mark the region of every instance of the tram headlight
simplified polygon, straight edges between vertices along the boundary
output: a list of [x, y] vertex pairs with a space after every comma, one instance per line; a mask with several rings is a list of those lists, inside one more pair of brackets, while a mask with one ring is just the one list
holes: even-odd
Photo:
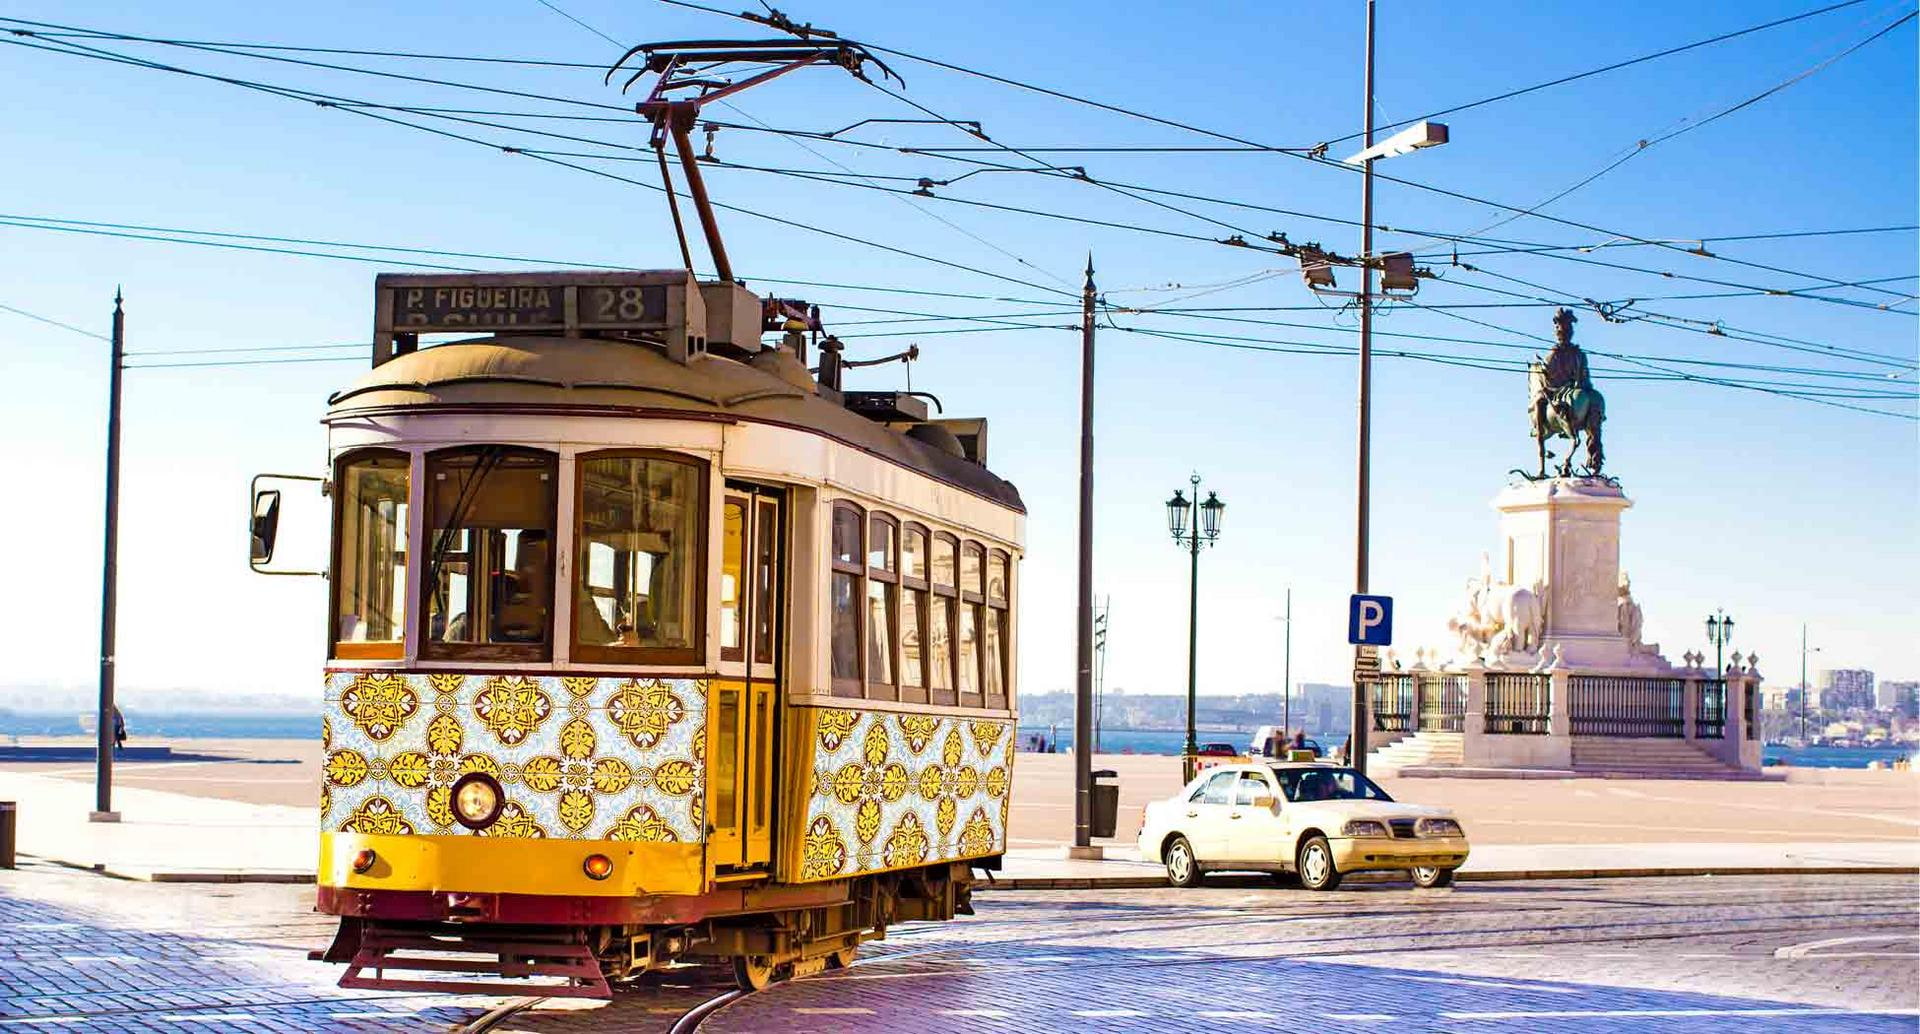
[[364, 874], [372, 868], [378, 858], [375, 851], [369, 848], [359, 850], [352, 859], [352, 869], [357, 874]]
[[489, 827], [498, 819], [503, 806], [504, 796], [498, 782], [490, 775], [480, 772], [471, 772], [461, 777], [451, 789], [452, 809], [456, 820], [466, 827], [477, 831]]
[[1376, 820], [1357, 819], [1347, 821], [1343, 826], [1341, 835], [1345, 837], [1386, 837], [1390, 835], [1386, 824]]
[[590, 878], [597, 881], [607, 879], [613, 871], [613, 862], [607, 855], [597, 853], [588, 856], [583, 863], [583, 872]]
[[1428, 818], [1419, 820], [1417, 827], [1418, 835], [1426, 837], [1458, 837], [1464, 835], [1461, 826], [1454, 819], [1436, 818]]

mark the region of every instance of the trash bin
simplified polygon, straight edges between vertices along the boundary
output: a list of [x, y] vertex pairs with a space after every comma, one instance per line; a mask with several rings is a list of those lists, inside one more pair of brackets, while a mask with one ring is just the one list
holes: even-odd
[[0, 801], [0, 868], [12, 869], [16, 867], [17, 825], [17, 803], [10, 801]]
[[1092, 771], [1091, 797], [1090, 836], [1098, 838], [1110, 838], [1115, 836], [1119, 788], [1116, 783], [1102, 781], [1116, 778], [1116, 771], [1109, 769]]

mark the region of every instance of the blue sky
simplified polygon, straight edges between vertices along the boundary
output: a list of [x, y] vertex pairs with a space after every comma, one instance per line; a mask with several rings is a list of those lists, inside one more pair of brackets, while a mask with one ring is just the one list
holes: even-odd
[[[1116, 314], [1116, 325], [1351, 347], [1352, 315], [1318, 307], [1284, 257], [1131, 230], [1141, 226], [1217, 239], [1233, 231], [1080, 182], [983, 174], [936, 193], [1121, 223], [1101, 228], [737, 169], [711, 170], [718, 200], [1027, 281], [1026, 287], [731, 213], [721, 215], [736, 270], [759, 288], [819, 301], [847, 333], [856, 357], [921, 344], [913, 386], [938, 392], [951, 414], [989, 417], [993, 465], [1023, 488], [1030, 510], [1021, 685], [1032, 692], [1070, 685], [1078, 340], [1057, 329], [934, 334], [962, 324], [876, 325], [850, 305], [951, 314], [1038, 312], [1076, 287], [1089, 250], [1111, 303], [1267, 308], [1223, 314], [1295, 327]], [[229, 85], [6, 46], [0, 215], [101, 221], [658, 267], [678, 260], [657, 192]], [[1162, 501], [1196, 468], [1229, 504], [1222, 541], [1202, 563], [1202, 692], [1263, 691], [1280, 684], [1282, 593], [1294, 587], [1296, 680], [1338, 680], [1347, 665], [1341, 627], [1352, 570], [1354, 359], [1233, 349], [1106, 329], [1099, 340], [1097, 586], [1113, 605], [1109, 686], [1171, 692], [1185, 683], [1186, 561], [1165, 536]], [[1920, 575], [1916, 424], [1753, 391], [1605, 373], [1609, 466], [1638, 503], [1626, 518], [1623, 553], [1653, 639], [1674, 655], [1702, 645], [1701, 618], [1725, 606], [1772, 681], [1794, 679], [1801, 621], [1822, 651], [1812, 662], [1915, 677]], [[1905, 276], [1881, 287], [1913, 294], [1913, 232], [1712, 243], [1732, 235], [1913, 225], [1916, 220], [1916, 37], [1912, 21], [1768, 98], [1645, 151], [1545, 210], [1589, 230], [1512, 214], [1383, 180], [1377, 223], [1556, 245], [1598, 245], [1614, 234], [1709, 242], [1713, 254], [1846, 281]], [[122, 683], [310, 694], [319, 673], [322, 595], [317, 579], [259, 579], [242, 568], [246, 478], [259, 470], [319, 471], [324, 401], [363, 361], [128, 371], [120, 657]], [[1280, 146], [1307, 146], [1358, 131], [1363, 7], [1349, 0], [1316, 5], [1032, 5], [988, 0], [959, 13], [898, 4], [817, 4], [791, 13], [847, 35]], [[1656, 270], [1650, 275], [1524, 253], [1462, 258], [1485, 272], [1453, 268], [1432, 239], [1387, 232], [1377, 243], [1438, 256], [1422, 305], [1521, 301], [1464, 284], [1541, 296], [1623, 300], [1698, 324], [1610, 323], [1584, 312], [1577, 338], [1590, 348], [1652, 358], [1782, 364], [1806, 373], [1685, 370], [1911, 393], [1914, 314], [1777, 296], [1645, 301], [1679, 294], [1813, 286], [1803, 277], [1630, 244], [1573, 256]], [[1553, 195], [1636, 147], [1803, 73], [1911, 11], [1912, 3], [1873, 2], [1451, 116], [1452, 143], [1380, 165], [1381, 173], [1523, 207]], [[364, 342], [375, 271], [402, 267], [0, 227], [0, 303], [103, 332], [114, 285], [126, 285], [133, 352]], [[0, 311], [14, 486], [0, 519], [18, 589], [0, 603], [14, 682], [89, 682], [95, 662], [105, 354], [101, 342]], [[1455, 596], [1495, 541], [1491, 497], [1529, 457], [1524, 376], [1383, 356], [1375, 367], [1373, 588], [1397, 596], [1403, 643], [1436, 643]], [[1808, 0], [1735, 4], [1381, 3], [1377, 111], [1388, 122], [1810, 9]], [[149, 36], [608, 62], [617, 48], [533, 0], [484, 0], [459, 6], [25, 3], [0, 14]], [[1235, 227], [1358, 251], [1358, 217], [1359, 177], [1281, 154], [1109, 154], [1047, 155], [1106, 179], [1286, 209], [1300, 216], [1172, 201]], [[910, 98], [1014, 146], [1197, 146], [1208, 139], [899, 60]], [[389, 103], [615, 116], [601, 111], [172, 48], [113, 43], [113, 50], [205, 71]], [[1439, 311], [1401, 304], [1383, 312], [1378, 330], [1467, 341], [1380, 337], [1379, 346], [1508, 360], [1551, 331], [1547, 306]], [[809, 70], [746, 94], [721, 119], [817, 131], [915, 111], [833, 70]], [[738, 165], [949, 179], [965, 168], [927, 156], [724, 129], [716, 154]], [[591, 70], [320, 57], [314, 59], [619, 105]], [[756, 35], [739, 22], [658, 4], [570, 0], [568, 12], [622, 41]], [[1696, 332], [1717, 320], [1730, 328], [1903, 358], [1908, 370]], [[897, 148], [980, 145], [947, 127], [876, 125], [855, 135]], [[525, 121], [527, 125], [644, 148], [643, 124]], [[770, 276], [1021, 299], [969, 300], [767, 284]], [[646, 162], [581, 162], [647, 180]], [[892, 367], [861, 374], [858, 387], [899, 386]], [[522, 138], [511, 143], [614, 154], [603, 148]], [[1912, 397], [1862, 403], [1913, 416]], [[1856, 287], [1829, 296], [1891, 303]], [[449, 126], [496, 142], [513, 134]]]

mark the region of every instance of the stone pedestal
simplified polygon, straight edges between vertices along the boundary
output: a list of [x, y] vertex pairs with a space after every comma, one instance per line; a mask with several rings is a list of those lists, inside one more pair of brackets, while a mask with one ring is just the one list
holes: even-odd
[[1492, 503], [1500, 514], [1500, 545], [1492, 563], [1494, 580], [1535, 590], [1544, 602], [1545, 616], [1541, 647], [1532, 656], [1571, 668], [1640, 669], [1664, 670], [1667, 666], [1658, 656], [1640, 649], [1623, 634], [1619, 560], [1621, 514], [1633, 504], [1618, 485], [1598, 479], [1566, 477], [1509, 486]]

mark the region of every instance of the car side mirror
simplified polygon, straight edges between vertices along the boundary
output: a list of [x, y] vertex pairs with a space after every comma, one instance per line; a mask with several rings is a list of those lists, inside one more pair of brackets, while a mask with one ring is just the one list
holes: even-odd
[[273, 557], [280, 518], [281, 492], [277, 489], [258, 490], [254, 495], [250, 525], [250, 562], [256, 565], [268, 563]]
[[1275, 797], [1268, 795], [1259, 795], [1252, 799], [1251, 806], [1257, 809], [1261, 809], [1272, 810], [1278, 801]]

